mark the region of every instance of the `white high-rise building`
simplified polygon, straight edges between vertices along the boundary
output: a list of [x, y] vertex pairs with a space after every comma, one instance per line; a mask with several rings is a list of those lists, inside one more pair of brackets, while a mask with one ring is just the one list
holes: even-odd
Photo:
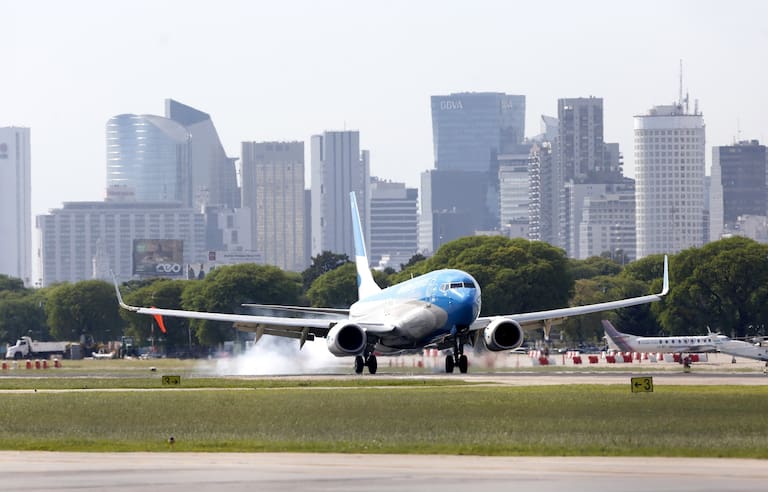
[[636, 178], [637, 257], [641, 258], [653, 254], [672, 254], [687, 248], [701, 246], [703, 242], [704, 212], [705, 146], [705, 127], [702, 114], [697, 110], [692, 113], [688, 112], [687, 105], [679, 104], [651, 108], [647, 115], [636, 116], [634, 120], [634, 147]]
[[33, 286], [31, 254], [32, 249], [31, 226], [31, 169], [30, 146], [30, 128], [4, 127], [0, 129], [0, 238], [0, 273], [21, 279], [27, 287]]
[[328, 131], [321, 135], [311, 136], [311, 235], [311, 256], [316, 256], [327, 250], [337, 254], [346, 254], [351, 259], [355, 257], [349, 193], [355, 192], [365, 236], [366, 244], [370, 244], [369, 224], [370, 180], [369, 151], [360, 151], [359, 131]]

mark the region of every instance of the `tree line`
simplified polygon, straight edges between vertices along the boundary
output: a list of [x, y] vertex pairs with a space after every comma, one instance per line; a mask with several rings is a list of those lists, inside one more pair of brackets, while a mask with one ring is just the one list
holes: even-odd
[[[482, 315], [510, 314], [606, 301], [658, 292], [661, 288], [663, 255], [653, 255], [622, 266], [609, 253], [584, 260], [568, 259], [563, 251], [546, 243], [517, 239], [475, 236], [458, 239], [443, 246], [430, 259], [417, 254], [398, 271], [373, 272], [378, 285], [385, 287], [441, 267], [463, 269], [475, 277], [482, 289]], [[705, 334], [708, 328], [733, 337], [764, 335], [768, 312], [768, 245], [738, 237], [717, 241], [670, 256], [670, 294], [661, 302], [614, 311], [571, 318], [558, 327], [566, 343], [599, 342], [602, 338], [601, 318], [610, 319], [620, 330], [639, 335]], [[132, 335], [142, 346], [151, 338], [159, 339], [167, 351], [206, 350], [242, 336], [230, 323], [170, 318], [164, 320], [168, 332], [162, 335], [152, 318], [118, 309], [113, 284], [98, 280], [64, 283], [38, 289], [25, 288], [20, 280], [0, 274], [0, 344], [12, 343], [24, 334], [38, 340], [78, 340], [85, 334], [102, 343]], [[344, 255], [325, 252], [313, 258], [311, 266], [301, 273], [287, 272], [273, 266], [246, 264], [219, 267], [199, 280], [148, 279], [127, 281], [121, 288], [127, 304], [191, 310], [248, 313], [245, 303], [302, 305], [345, 308], [357, 300], [355, 265]]]

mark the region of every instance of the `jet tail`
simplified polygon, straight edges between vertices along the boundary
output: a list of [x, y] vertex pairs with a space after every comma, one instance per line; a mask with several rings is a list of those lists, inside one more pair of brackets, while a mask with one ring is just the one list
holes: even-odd
[[375, 282], [370, 268], [366, 251], [362, 227], [355, 193], [351, 191], [350, 198], [355, 248], [355, 261], [357, 272], [358, 299], [363, 299], [382, 290]]
[[625, 352], [633, 352], [636, 350], [633, 346], [637, 337], [619, 332], [608, 320], [602, 320], [602, 323], [609, 347], [615, 350]]

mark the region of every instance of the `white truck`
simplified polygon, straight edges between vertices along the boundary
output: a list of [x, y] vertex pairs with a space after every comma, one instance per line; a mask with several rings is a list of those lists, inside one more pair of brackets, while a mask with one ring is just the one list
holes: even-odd
[[66, 352], [70, 342], [49, 342], [33, 341], [29, 336], [23, 336], [12, 346], [8, 346], [5, 356], [6, 359], [18, 359], [35, 357], [40, 358], [47, 358], [54, 355], [63, 357]]

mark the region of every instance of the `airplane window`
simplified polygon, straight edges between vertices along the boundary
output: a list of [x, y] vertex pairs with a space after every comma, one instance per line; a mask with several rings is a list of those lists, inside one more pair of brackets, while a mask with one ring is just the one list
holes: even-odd
[[460, 288], [464, 285], [460, 282], [456, 282], [458, 283], [451, 283], [450, 288], [452, 289], [459, 288]]
[[463, 285], [466, 288], [475, 288], [475, 284], [471, 282], [464, 282]]
[[448, 288], [448, 284], [443, 284], [440, 286], [440, 290], [442, 291], [446, 291]]

